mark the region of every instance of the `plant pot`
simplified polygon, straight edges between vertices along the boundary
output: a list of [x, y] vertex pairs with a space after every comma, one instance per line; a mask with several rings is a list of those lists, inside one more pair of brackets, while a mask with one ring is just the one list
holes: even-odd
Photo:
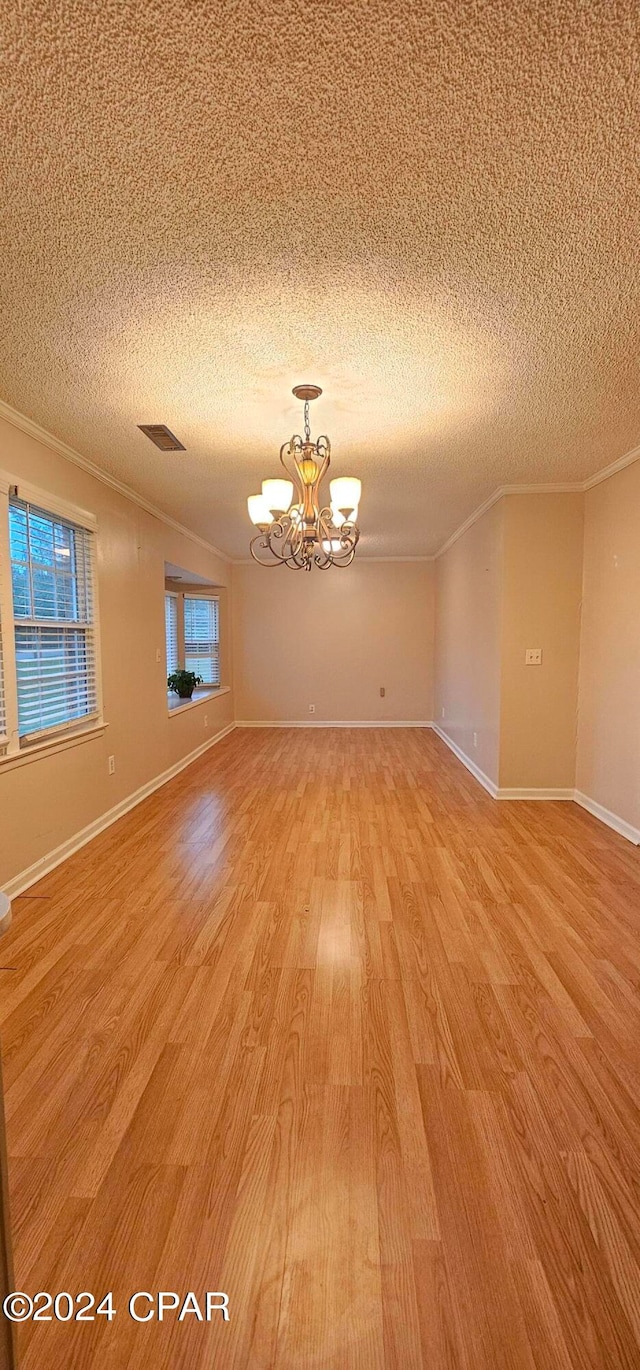
[[183, 700], [190, 700], [193, 694], [193, 690], [186, 692], [178, 690], [178, 697]]

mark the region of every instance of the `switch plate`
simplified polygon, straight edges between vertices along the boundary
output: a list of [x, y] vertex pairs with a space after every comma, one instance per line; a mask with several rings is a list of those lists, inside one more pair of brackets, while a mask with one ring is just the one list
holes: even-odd
[[474, 748], [477, 748], [477, 733], [475, 730], [473, 733], [473, 744]]
[[309, 713], [311, 714], [315, 713], [315, 704], [309, 704]]
[[115, 755], [110, 755], [108, 758], [108, 771], [109, 775], [113, 775], [115, 772]]
[[161, 664], [162, 658], [161, 650], [160, 648], [156, 648], [156, 664]]
[[541, 664], [542, 660], [542, 651], [541, 647], [536, 649], [526, 649], [525, 654], [525, 664], [530, 665]]
[[381, 685], [380, 690], [380, 697], [383, 698], [385, 697], [385, 687]]

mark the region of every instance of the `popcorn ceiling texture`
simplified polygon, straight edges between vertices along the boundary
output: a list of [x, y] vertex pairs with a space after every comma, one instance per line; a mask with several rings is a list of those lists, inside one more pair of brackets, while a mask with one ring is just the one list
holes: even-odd
[[[582, 480], [640, 442], [640, 341], [638, 127], [639, 13], [636, 3], [608, 0], [363, 3], [106, 1], [25, 3], [2, 10], [1, 200], [2, 324], [0, 331], [0, 396], [233, 556], [247, 556], [246, 496], [277, 471], [278, 445], [300, 426], [299, 407], [289, 392], [296, 381], [316, 380], [326, 392], [312, 409], [313, 429], [330, 433], [336, 473], [362, 476], [362, 555], [429, 555], [498, 483]], [[158, 453], [135, 425], [164, 421], [187, 446], [187, 453]]]

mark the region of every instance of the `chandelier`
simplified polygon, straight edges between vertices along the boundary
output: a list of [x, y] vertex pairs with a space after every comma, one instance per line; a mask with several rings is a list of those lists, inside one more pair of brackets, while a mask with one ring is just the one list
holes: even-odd
[[360, 479], [345, 477], [330, 480], [330, 504], [323, 507], [320, 487], [330, 465], [331, 448], [328, 437], [320, 436], [315, 442], [310, 438], [309, 403], [323, 393], [317, 385], [307, 384], [294, 386], [293, 394], [304, 403], [304, 439], [296, 434], [280, 448], [280, 461], [289, 479], [268, 479], [262, 482], [262, 493], [247, 498], [249, 517], [259, 531], [250, 544], [251, 555], [261, 566], [286, 565], [294, 569], [310, 570], [313, 564], [324, 570], [331, 566], [349, 566], [353, 560], [359, 537], [357, 519], [361, 488]]

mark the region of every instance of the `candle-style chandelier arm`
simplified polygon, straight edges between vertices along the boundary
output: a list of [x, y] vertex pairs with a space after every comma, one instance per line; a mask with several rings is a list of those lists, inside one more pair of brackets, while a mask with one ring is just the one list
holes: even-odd
[[333, 527], [331, 508], [325, 508], [319, 512], [319, 538], [313, 561], [320, 569], [326, 569], [330, 566], [344, 567], [350, 565], [354, 558], [360, 532], [354, 522], [346, 521], [338, 528]]
[[272, 521], [270, 525], [264, 525], [250, 543], [250, 553], [254, 560], [264, 567], [286, 565], [294, 569], [305, 569], [303, 541], [300, 528], [294, 525], [287, 514], [278, 519]]

